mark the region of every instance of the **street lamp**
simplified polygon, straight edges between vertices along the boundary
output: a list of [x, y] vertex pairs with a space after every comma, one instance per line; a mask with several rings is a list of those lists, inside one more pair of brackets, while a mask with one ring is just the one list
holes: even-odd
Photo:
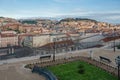
[[56, 43], [54, 39], [53, 42], [54, 40], [53, 51], [54, 49], [53, 56], [53, 61], [55, 61], [55, 57], [56, 51]]
[[113, 47], [115, 53], [116, 50], [115, 47], [115, 33], [116, 29], [112, 30], [114, 31], [114, 49]]
[[89, 52], [91, 60], [93, 57], [93, 51], [91, 50]]
[[[56, 48], [56, 38], [53, 38], [52, 40], [53, 44], [52, 48], [53, 46], [53, 61], [55, 61]], [[53, 36], [53, 34], [49, 34], [49, 37]], [[51, 39], [50, 37], [50, 41], [51, 43]]]
[[118, 80], [120, 80], [119, 72], [120, 74], [119, 70], [120, 64], [120, 56], [117, 56], [115, 59], [116, 65], [117, 63], [118, 71]]

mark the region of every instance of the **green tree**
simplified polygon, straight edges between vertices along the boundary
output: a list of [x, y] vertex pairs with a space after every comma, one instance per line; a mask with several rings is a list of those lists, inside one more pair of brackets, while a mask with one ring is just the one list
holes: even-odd
[[79, 68], [78, 73], [80, 74], [84, 74], [85, 72], [85, 70], [84, 65], [81, 64], [77, 67]]

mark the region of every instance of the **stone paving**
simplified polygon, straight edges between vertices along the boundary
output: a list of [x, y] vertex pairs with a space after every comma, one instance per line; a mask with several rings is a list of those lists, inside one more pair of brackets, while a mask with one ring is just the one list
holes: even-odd
[[11, 64], [4, 64], [6, 65], [1, 65], [0, 68], [0, 80], [44, 80], [46, 79], [42, 76], [34, 73], [32, 73], [30, 69], [25, 69], [23, 65], [21, 64], [15, 64], [9, 65]]
[[[46, 79], [42, 76], [36, 74], [32, 74], [30, 70], [26, 69], [23, 67], [24, 65], [39, 62], [50, 61], [48, 60], [40, 60], [39, 58], [37, 59], [25, 61], [21, 61], [19, 62], [9, 63], [0, 65], [0, 80], [44, 80]], [[105, 70], [108, 69], [111, 71], [109, 72], [116, 72], [112, 74], [118, 75], [117, 74], [116, 70], [115, 67], [116, 69], [115, 59], [119, 54], [120, 56], [120, 50], [118, 50], [115, 52], [114, 53], [113, 49], [108, 49], [98, 48], [94, 48], [92, 49], [87, 49], [78, 51], [64, 53], [56, 55], [56, 59], [64, 59], [62, 58], [66, 59], [70, 57], [75, 57], [79, 56], [86, 57], [90, 57], [90, 54], [89, 54], [91, 50], [92, 50], [93, 53], [92, 58], [93, 59], [94, 59], [100, 62], [99, 56], [103, 56], [110, 59], [112, 62], [109, 64], [105, 62], [102, 62], [102, 65], [103, 63], [109, 65], [106, 67], [105, 68], [103, 64], [103, 67]], [[96, 66], [101, 65], [101, 63], [99, 64]], [[112, 68], [111, 67], [111, 66], [115, 68], [114, 69]], [[52, 58], [49, 60], [52, 61]], [[97, 64], [95, 61], [94, 64]]]

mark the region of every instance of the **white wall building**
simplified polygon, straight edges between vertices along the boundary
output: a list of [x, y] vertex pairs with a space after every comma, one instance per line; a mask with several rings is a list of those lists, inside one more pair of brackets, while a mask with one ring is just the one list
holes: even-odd
[[48, 37], [51, 37], [47, 34], [43, 34], [41, 35], [29, 36], [25, 38], [24, 42], [24, 46], [33, 47], [39, 47], [44, 45], [50, 42], [50, 38]]
[[13, 46], [18, 46], [18, 38], [17, 34], [13, 31], [3, 31], [5, 32], [1, 32], [0, 35], [0, 47], [4, 47]]

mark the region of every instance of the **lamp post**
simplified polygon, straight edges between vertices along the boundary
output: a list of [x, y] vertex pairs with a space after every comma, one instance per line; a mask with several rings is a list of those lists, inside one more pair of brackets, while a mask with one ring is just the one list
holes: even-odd
[[93, 57], [93, 51], [91, 50], [89, 51], [90, 57], [91, 60]]
[[54, 39], [53, 51], [54, 49], [53, 56], [53, 61], [55, 61], [55, 57], [56, 51], [56, 43]]
[[114, 31], [114, 49], [113, 47], [115, 53], [116, 50], [115, 47], [115, 33], [116, 29], [112, 30]]
[[[56, 48], [56, 38], [54, 38], [52, 39], [53, 45], [53, 61], [55, 61]], [[49, 34], [50, 40], [51, 43], [51, 36], [53, 36], [53, 34]]]
[[115, 59], [116, 65], [117, 63], [118, 70], [118, 80], [120, 80], [120, 75], [119, 74], [120, 74], [119, 70], [120, 64], [120, 56], [117, 56]]

